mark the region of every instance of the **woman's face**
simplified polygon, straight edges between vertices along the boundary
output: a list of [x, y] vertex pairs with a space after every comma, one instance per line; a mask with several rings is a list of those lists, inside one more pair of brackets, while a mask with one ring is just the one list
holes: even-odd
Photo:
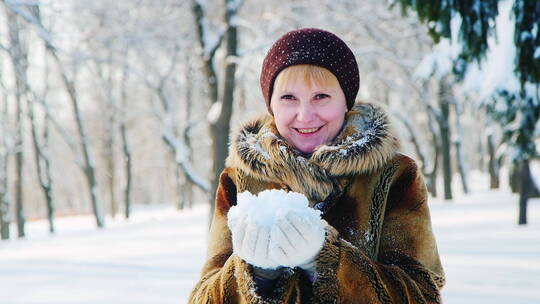
[[[273, 112], [277, 128], [283, 138], [297, 149], [305, 153], [312, 153], [318, 145], [330, 143], [337, 135], [342, 127], [347, 109], [345, 96], [337, 81], [333, 84], [322, 86], [313, 81], [307, 83], [300, 78], [297, 78], [278, 87], [275, 87], [271, 99], [271, 108]], [[279, 83], [277, 78], [275, 83]]]

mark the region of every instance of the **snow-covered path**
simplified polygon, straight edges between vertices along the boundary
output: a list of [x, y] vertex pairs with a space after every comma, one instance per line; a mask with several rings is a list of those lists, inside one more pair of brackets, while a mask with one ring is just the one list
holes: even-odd
[[[185, 303], [188, 295], [199, 275], [200, 268], [204, 260], [207, 218], [205, 205], [186, 212], [177, 212], [170, 207], [144, 208], [134, 213], [132, 221], [109, 220], [106, 230], [96, 230], [91, 216], [85, 216], [59, 219], [57, 223], [58, 235], [50, 237], [46, 232], [46, 221], [28, 223], [28, 240], [0, 242], [0, 300], [2, 304], [29, 303], [97, 303], [104, 304], [131, 303]], [[490, 192], [477, 192], [470, 196], [464, 196], [451, 203], [432, 200], [431, 205], [434, 228], [447, 278], [447, 285], [443, 291], [444, 303], [450, 304], [485, 303], [540, 303], [540, 200], [531, 200], [529, 207], [529, 226], [521, 227], [516, 226], [517, 197], [504, 192], [494, 191]]]

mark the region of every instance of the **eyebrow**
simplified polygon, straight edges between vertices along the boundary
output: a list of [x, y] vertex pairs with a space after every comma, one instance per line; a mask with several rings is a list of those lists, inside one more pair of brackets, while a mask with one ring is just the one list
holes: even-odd
[[[311, 97], [314, 97], [320, 94], [324, 94], [329, 96], [333, 96], [335, 92], [333, 90], [330, 90], [326, 91], [317, 91], [312, 94], [311, 93]], [[282, 92], [277, 92], [277, 94], [280, 98], [281, 97], [288, 95], [292, 95], [295, 96], [297, 95], [293, 92], [288, 91], [284, 91]]]
[[[316, 85], [317, 89], [313, 95], [313, 96], [319, 94], [326, 94], [334, 96], [334, 95], [338, 94], [337, 89], [338, 91], [339, 86], [332, 86], [334, 85], [326, 86], [322, 86]], [[286, 95], [295, 95], [298, 93], [291, 91], [290, 92], [291, 86], [286, 84], [282, 86], [274, 88], [274, 93], [281, 96]]]

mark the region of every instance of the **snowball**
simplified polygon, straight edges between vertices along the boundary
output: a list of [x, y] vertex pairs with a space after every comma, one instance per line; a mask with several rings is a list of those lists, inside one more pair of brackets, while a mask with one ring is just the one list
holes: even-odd
[[269, 227], [273, 226], [275, 220], [278, 215], [285, 214], [290, 210], [294, 210], [307, 216], [320, 219], [321, 212], [310, 207], [308, 200], [303, 194], [295, 192], [287, 192], [283, 190], [272, 189], [261, 191], [257, 196], [247, 191], [238, 194], [237, 199], [237, 205], [232, 207], [229, 211], [228, 218], [229, 222], [248, 216], [253, 220], [262, 225]]
[[[253, 265], [269, 269], [274, 269], [280, 266], [294, 267], [311, 261], [321, 248], [324, 240], [325, 234], [324, 226], [321, 220], [321, 212], [310, 207], [308, 200], [303, 194], [272, 189], [263, 191], [256, 195], [246, 192], [238, 194], [236, 206], [231, 207], [228, 213], [228, 224], [231, 231], [236, 231], [241, 235], [245, 233], [244, 237], [233, 236], [233, 250], [247, 262]], [[302, 244], [298, 250], [289, 251], [284, 256], [282, 250], [276, 254], [279, 247], [271, 242], [265, 247], [261, 247], [269, 240], [271, 232], [278, 231], [271, 228], [275, 225], [279, 225], [284, 233], [283, 237], [299, 237], [297, 233], [289, 233], [291, 226], [288, 220], [284, 222], [285, 218], [292, 219], [301, 224], [297, 231], [302, 234], [302, 240], [287, 239], [294, 244]], [[247, 226], [236, 226], [241, 221]], [[260, 229], [254, 229], [252, 225], [256, 226]], [[276, 239], [283, 241], [282, 237]]]

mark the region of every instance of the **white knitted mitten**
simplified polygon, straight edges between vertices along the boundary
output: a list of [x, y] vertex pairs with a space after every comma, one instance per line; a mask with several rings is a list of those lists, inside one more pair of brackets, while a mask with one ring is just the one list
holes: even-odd
[[270, 241], [269, 248], [270, 257], [282, 266], [295, 267], [303, 265], [312, 265], [312, 263], [317, 257], [323, 245], [325, 238], [325, 232], [324, 223], [316, 213], [303, 213], [296, 210], [288, 210], [285, 212], [277, 215], [273, 226], [270, 232]]
[[248, 263], [262, 268], [273, 269], [277, 268], [279, 265], [269, 257], [270, 229], [247, 216], [244, 216], [240, 218], [229, 218], [228, 222], [232, 235], [233, 252], [235, 253]]

